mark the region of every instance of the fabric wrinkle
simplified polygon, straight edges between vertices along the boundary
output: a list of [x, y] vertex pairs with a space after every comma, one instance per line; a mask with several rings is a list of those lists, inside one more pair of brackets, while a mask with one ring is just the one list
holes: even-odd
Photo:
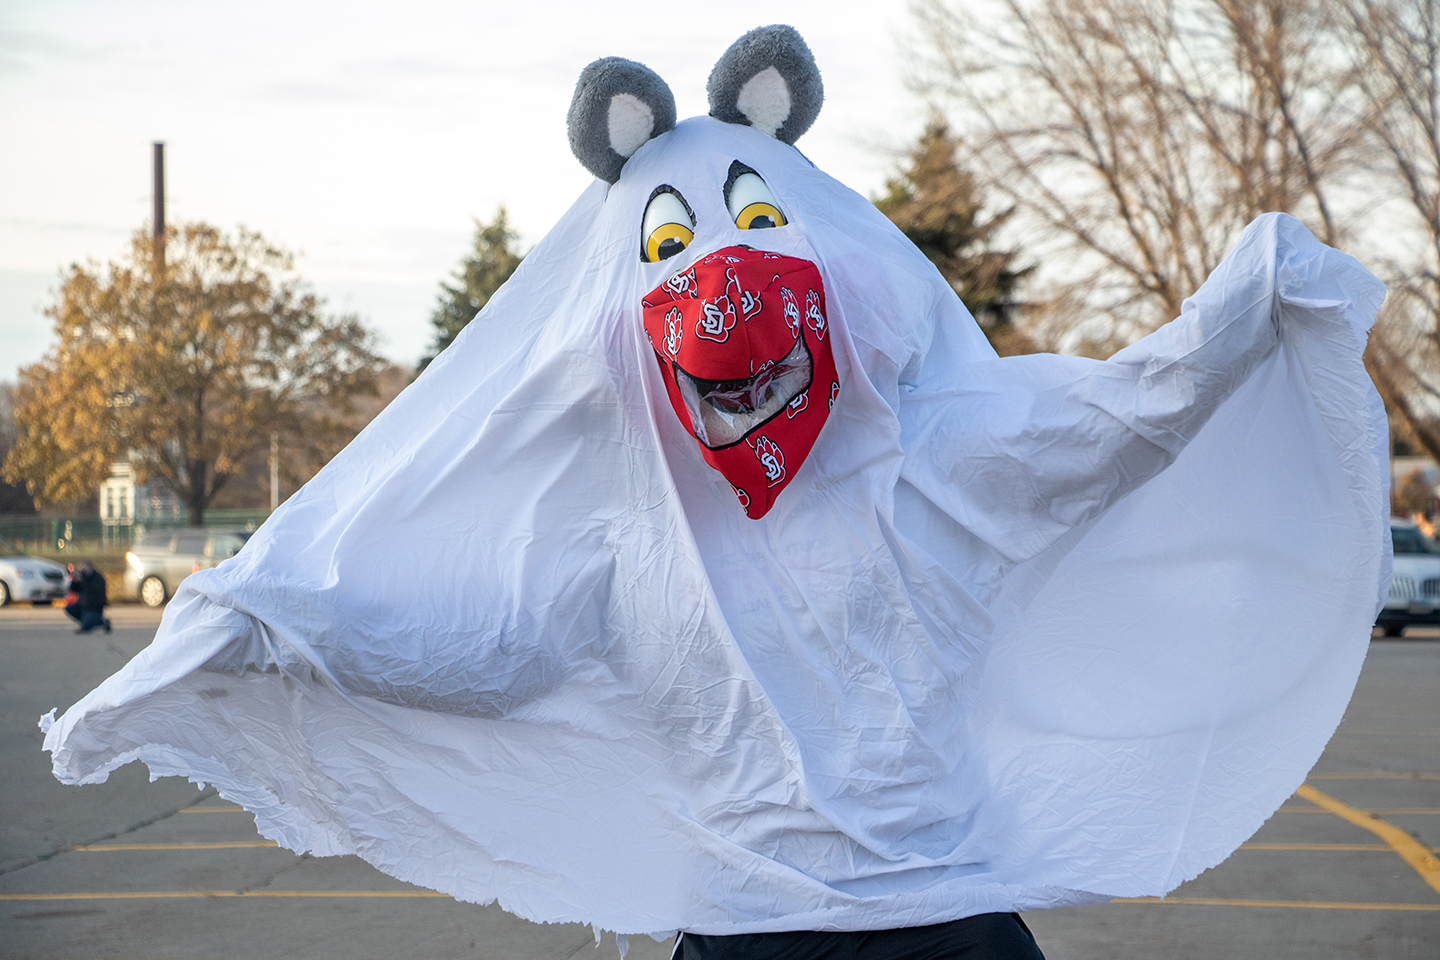
[[[150, 648], [44, 728], [58, 778], [92, 784], [129, 759], [204, 783], [255, 813], [259, 832], [294, 850], [358, 855], [395, 877], [544, 922], [579, 921], [624, 934], [681, 929], [700, 935], [873, 930], [1161, 893], [1227, 857], [1295, 790], [1341, 719], [1389, 579], [1384, 419], [1360, 355], [1384, 287], [1283, 214], [1259, 218], [1173, 322], [1105, 361], [1056, 356], [998, 357], [941, 274], [864, 198], [820, 173], [795, 148], [751, 129], [700, 116], [641, 145], [612, 184], [593, 183], [452, 345], [231, 559], [183, 581]], [[740, 244], [814, 265], [821, 279], [839, 392], [807, 454], [762, 519], [750, 519], [669, 400], [640, 299], [709, 254]], [[658, 185], [680, 190], [696, 219], [692, 243], [669, 261], [641, 263], [636, 233]], [[742, 232], [727, 213], [722, 184], [737, 159], [764, 178], [788, 224]]]

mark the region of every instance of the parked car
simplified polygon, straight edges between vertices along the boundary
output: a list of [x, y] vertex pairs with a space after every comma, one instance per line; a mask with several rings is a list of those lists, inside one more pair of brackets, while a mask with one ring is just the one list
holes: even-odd
[[1425, 535], [1415, 523], [1392, 517], [1391, 530], [1394, 552], [1394, 574], [1388, 596], [1376, 623], [1388, 638], [1400, 636], [1405, 626], [1417, 624], [1440, 624], [1440, 545]]
[[252, 533], [242, 529], [211, 529], [185, 528], [176, 530], [164, 529], [144, 531], [126, 555], [127, 564], [123, 580], [123, 589], [126, 595], [137, 597], [148, 606], [159, 607], [171, 597], [181, 581], [191, 573], [214, 566], [239, 552]]
[[64, 598], [68, 592], [69, 582], [68, 572], [63, 565], [47, 559], [23, 555], [7, 540], [0, 538], [0, 607], [8, 605], [12, 600], [23, 601], [27, 600], [36, 605], [48, 605], [55, 599]]

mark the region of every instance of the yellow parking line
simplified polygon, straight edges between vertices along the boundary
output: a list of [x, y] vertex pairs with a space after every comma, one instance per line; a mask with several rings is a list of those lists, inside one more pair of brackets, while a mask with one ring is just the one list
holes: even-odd
[[1389, 846], [1381, 843], [1371, 844], [1317, 843], [1251, 842], [1240, 845], [1241, 850], [1329, 851], [1346, 851], [1357, 852], [1362, 851], [1393, 852]]
[[[1374, 851], [1392, 853], [1394, 849], [1385, 844], [1315, 843], [1273, 842], [1249, 842], [1241, 845], [1239, 849], [1254, 850], [1315, 851], [1348, 851], [1357, 852]], [[1433, 848], [1433, 852], [1440, 853], [1440, 848]]]
[[1311, 774], [1308, 779], [1315, 780], [1440, 780], [1440, 773], [1374, 772], [1370, 773], [1360, 772], [1337, 772], [1324, 774]]
[[[53, 893], [49, 894], [0, 894], [0, 901], [63, 901], [86, 900], [241, 898], [449, 898], [448, 894], [421, 890], [381, 891], [369, 890], [184, 890], [176, 891]], [[1109, 902], [1125, 904], [1191, 905], [1325, 909], [1381, 910], [1440, 912], [1440, 904], [1427, 904], [1262, 900], [1176, 897], [1148, 898], [1118, 898]]]
[[274, 841], [266, 840], [253, 841], [172, 843], [131, 843], [76, 846], [72, 850], [79, 852], [101, 852], [147, 850], [197, 850], [253, 848], [273, 848], [279, 846]]
[[1436, 892], [1440, 894], [1440, 859], [1408, 833], [1380, 819], [1372, 814], [1350, 806], [1308, 785], [1302, 785], [1297, 792], [1305, 799], [1320, 806], [1351, 823], [1375, 834], [1395, 850]]
[[185, 808], [179, 811], [182, 814], [215, 813], [240, 813], [247, 812], [243, 807], [236, 805], [234, 806], [198, 806]]
[[0, 901], [36, 901], [201, 898], [450, 898], [448, 894], [422, 890], [379, 891], [369, 890], [304, 890], [298, 891], [264, 890], [181, 890], [175, 891], [53, 893], [49, 894], [0, 894]]
[[1426, 904], [1354, 902], [1261, 900], [1214, 898], [1169, 897], [1163, 898], [1149, 897], [1145, 898], [1116, 898], [1109, 903], [1257, 907], [1319, 909], [1374, 910], [1440, 912], [1440, 904]]
[[1380, 729], [1358, 728], [1345, 731], [1348, 736], [1371, 736], [1384, 737], [1407, 736], [1440, 736], [1440, 729], [1418, 729], [1400, 730]]
[[1366, 813], [1390, 815], [1440, 815], [1440, 808], [1428, 807], [1398, 807], [1394, 808], [1373, 808], [1362, 811]]
[[[1440, 808], [1422, 807], [1399, 807], [1395, 808], [1373, 808], [1359, 811], [1363, 814], [1388, 815], [1440, 815]], [[1283, 806], [1276, 812], [1285, 813], [1327, 813], [1334, 812], [1321, 807], [1291, 806]]]

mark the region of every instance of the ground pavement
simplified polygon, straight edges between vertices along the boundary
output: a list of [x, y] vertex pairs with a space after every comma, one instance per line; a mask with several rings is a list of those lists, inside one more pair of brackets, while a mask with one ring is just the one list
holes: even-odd
[[[591, 930], [578, 924], [533, 925], [491, 907], [477, 907], [395, 881], [356, 859], [297, 856], [258, 837], [248, 813], [173, 777], [150, 784], [138, 763], [119, 770], [104, 785], [65, 788], [51, 778], [36, 722], [41, 712], [71, 705], [150, 641], [159, 613], [135, 606], [114, 608], [115, 633], [75, 636], [59, 608], [0, 608], [0, 957], [133, 960], [266, 960], [270, 958], [551, 958], [615, 956], [611, 937], [597, 955]], [[1376, 640], [1344, 723], [1302, 791], [1228, 861], [1159, 901], [1121, 901], [1026, 915], [1049, 960], [1363, 958], [1435, 960], [1440, 949], [1440, 748], [1440, 630], [1395, 641]], [[668, 946], [643, 937], [630, 941], [633, 960], [667, 957]]]

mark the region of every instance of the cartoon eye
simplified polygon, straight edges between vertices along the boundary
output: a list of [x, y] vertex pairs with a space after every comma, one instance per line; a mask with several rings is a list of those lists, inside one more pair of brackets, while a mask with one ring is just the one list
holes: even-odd
[[761, 229], [784, 226], [787, 222], [770, 190], [758, 173], [736, 160], [731, 166], [725, 188], [725, 197], [728, 211], [740, 229]]
[[656, 262], [670, 258], [682, 252], [694, 238], [695, 218], [687, 202], [674, 188], [668, 185], [660, 185], [652, 194], [646, 208], [642, 223], [642, 244], [641, 259], [645, 262]]

